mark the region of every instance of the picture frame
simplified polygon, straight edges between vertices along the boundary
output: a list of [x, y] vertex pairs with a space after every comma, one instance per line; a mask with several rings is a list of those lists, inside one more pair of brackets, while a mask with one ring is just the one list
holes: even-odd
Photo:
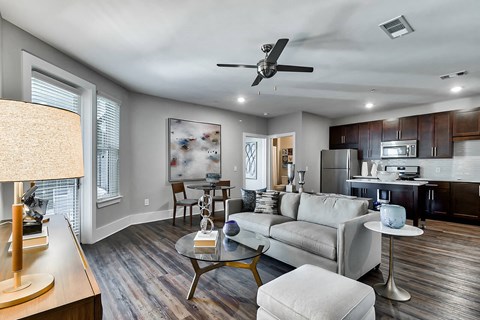
[[221, 174], [221, 125], [217, 124], [180, 119], [172, 118], [168, 118], [168, 178], [169, 182], [195, 180], [204, 180], [206, 177], [206, 173], [216, 173]]

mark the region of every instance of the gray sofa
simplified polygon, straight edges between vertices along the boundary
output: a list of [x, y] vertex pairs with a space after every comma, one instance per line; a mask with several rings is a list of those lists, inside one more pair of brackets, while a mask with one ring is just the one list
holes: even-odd
[[242, 199], [230, 199], [226, 201], [225, 220], [235, 220], [241, 228], [264, 235], [270, 239], [270, 248], [265, 254], [295, 267], [307, 264], [312, 264], [337, 273], [353, 279], [357, 279], [381, 263], [381, 235], [365, 228], [363, 224], [368, 221], [380, 221], [379, 213], [368, 210], [368, 202], [364, 200], [343, 198], [334, 196], [323, 196], [304, 193], [300, 194], [292, 193], [281, 193], [279, 199], [279, 215], [242, 212]]

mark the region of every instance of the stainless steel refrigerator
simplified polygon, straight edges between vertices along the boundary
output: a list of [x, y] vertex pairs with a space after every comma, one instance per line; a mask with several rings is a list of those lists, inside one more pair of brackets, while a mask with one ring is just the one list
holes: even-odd
[[350, 193], [349, 184], [345, 181], [356, 175], [359, 175], [359, 163], [357, 150], [353, 149], [343, 149], [339, 150], [321, 150], [321, 192], [328, 193], [335, 193], [348, 195]]

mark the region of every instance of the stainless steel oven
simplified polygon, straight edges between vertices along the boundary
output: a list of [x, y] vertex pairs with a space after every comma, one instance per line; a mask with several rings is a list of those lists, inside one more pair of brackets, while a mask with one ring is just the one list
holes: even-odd
[[417, 140], [404, 140], [402, 141], [395, 141], [381, 142], [381, 158], [412, 158], [417, 157]]

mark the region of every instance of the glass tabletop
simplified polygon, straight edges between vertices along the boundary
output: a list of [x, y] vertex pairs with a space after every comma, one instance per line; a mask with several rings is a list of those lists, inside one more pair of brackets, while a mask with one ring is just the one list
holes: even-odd
[[223, 262], [238, 261], [253, 258], [267, 251], [270, 246], [269, 240], [265, 237], [259, 234], [244, 230], [241, 230], [240, 233], [232, 237], [226, 237], [221, 230], [218, 230], [219, 236], [216, 247], [194, 247], [193, 240], [197, 232], [194, 232], [182, 237], [176, 242], [175, 247], [178, 253], [189, 258], [203, 261], [214, 262]]
[[217, 186], [207, 185], [189, 185], [186, 187], [190, 189], [203, 190], [226, 190], [235, 188], [235, 186], [223, 186], [215, 185]]

